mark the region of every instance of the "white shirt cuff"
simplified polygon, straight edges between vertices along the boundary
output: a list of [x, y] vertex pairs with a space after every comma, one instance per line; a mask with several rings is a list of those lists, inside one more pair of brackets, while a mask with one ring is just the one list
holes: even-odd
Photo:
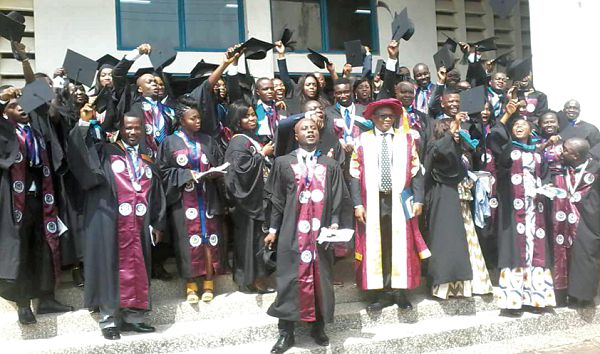
[[125, 55], [125, 59], [129, 61], [136, 61], [141, 55], [139, 54], [139, 50], [136, 48]]
[[231, 64], [228, 68], [228, 75], [231, 76], [236, 76], [238, 73], [238, 66], [236, 65]]
[[386, 62], [386, 69], [390, 71], [394, 71], [394, 73], [396, 69], [397, 59], [392, 59], [388, 58]]
[[278, 230], [273, 228], [269, 228], [269, 233], [274, 234], [276, 234]]
[[364, 206], [362, 205], [358, 205], [353, 208], [355, 209], [360, 208], [364, 208]]
[[90, 126], [90, 122], [89, 121], [85, 121], [81, 119], [78, 122], [78, 126]]

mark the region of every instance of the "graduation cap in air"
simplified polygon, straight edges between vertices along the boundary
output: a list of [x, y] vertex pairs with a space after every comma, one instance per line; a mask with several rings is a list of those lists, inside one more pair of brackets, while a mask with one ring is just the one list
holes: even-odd
[[190, 75], [190, 79], [188, 85], [188, 90], [192, 90], [201, 84], [206, 76], [210, 75], [219, 66], [218, 64], [206, 63], [203, 59], [197, 63], [195, 67], [191, 70]]
[[497, 64], [501, 65], [505, 67], [508, 67], [511, 62], [511, 58], [510, 57], [512, 53], [512, 51], [509, 51], [498, 56], [494, 59], [491, 61]]
[[4, 37], [10, 41], [20, 42], [23, 36], [25, 29], [25, 19], [19, 12], [13, 11], [8, 14], [0, 14], [0, 36]]
[[490, 4], [495, 15], [496, 15], [501, 18], [506, 18], [510, 16], [510, 14], [515, 6], [517, 4], [518, 0], [490, 0]]
[[354, 67], [359, 67], [363, 66], [364, 59], [366, 55], [364, 48], [360, 40], [354, 40], [352, 41], [348, 41], [344, 43], [346, 58], [346, 63], [350, 64]]
[[40, 78], [28, 84], [24, 87], [22, 91], [22, 96], [18, 100], [19, 104], [27, 114], [41, 106], [50, 102], [53, 98], [54, 94], [46, 79]]
[[518, 59], [511, 62], [507, 69], [507, 76], [513, 81], [520, 81], [528, 75], [530, 74], [532, 67], [532, 57], [522, 59]]
[[260, 60], [265, 58], [267, 52], [274, 48], [274, 44], [263, 41], [252, 37], [235, 50], [234, 53], [238, 53], [245, 49], [245, 58], [248, 60]]
[[67, 77], [75, 83], [80, 83], [89, 87], [93, 85], [99, 63], [68, 48], [62, 67], [65, 69]]
[[383, 1], [377, 1], [376, 7], [380, 7], [386, 9], [390, 16], [392, 15], [392, 12], [388, 4]]
[[495, 42], [495, 37], [491, 37], [479, 41], [474, 43], [473, 44], [477, 52], [481, 52], [492, 51], [497, 49]]
[[408, 18], [407, 8], [404, 8], [399, 14], [397, 13], [395, 14], [394, 19], [392, 23], [392, 39], [398, 41], [401, 39], [407, 41], [411, 38], [415, 31], [413, 22]]
[[330, 62], [328, 58], [317, 52], [309, 48], [308, 49], [309, 53], [310, 52], [307, 56], [310, 61], [319, 68], [324, 69], [326, 65], [330, 64]]
[[451, 37], [447, 35], [448, 34], [442, 32], [444, 36], [446, 36], [447, 39], [446, 40], [443, 44], [442, 46], [447, 48], [453, 53], [455, 53], [458, 45], [458, 42]]
[[443, 47], [435, 53], [433, 57], [436, 68], [438, 71], [443, 65], [448, 72], [453, 69], [455, 64], [456, 60], [453, 53], [447, 47]]
[[177, 56], [177, 52], [174, 48], [173, 44], [168, 41], [163, 41], [152, 44], [152, 49], [149, 55], [150, 60], [155, 70], [159, 71], [163, 69], [173, 63]]
[[112, 67], [116, 66], [119, 62], [119, 59], [118, 59], [113, 56], [109, 54], [107, 54], [96, 60], [98, 64], [98, 71], [102, 66], [106, 65]]
[[484, 108], [486, 100], [485, 90], [485, 86], [479, 86], [460, 92], [460, 112], [466, 112], [469, 114], [473, 114], [482, 112]]
[[294, 51], [295, 49], [296, 41], [292, 41], [291, 39], [293, 35], [293, 31], [285, 27], [282, 34], [281, 39], [280, 39], [285, 48], [289, 49], [290, 51]]

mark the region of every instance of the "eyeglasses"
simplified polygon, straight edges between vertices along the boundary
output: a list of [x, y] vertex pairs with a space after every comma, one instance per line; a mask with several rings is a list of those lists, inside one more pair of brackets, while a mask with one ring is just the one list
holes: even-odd
[[376, 114], [376, 118], [377, 117], [382, 120], [389, 119], [395, 120], [399, 118], [399, 116], [395, 114]]

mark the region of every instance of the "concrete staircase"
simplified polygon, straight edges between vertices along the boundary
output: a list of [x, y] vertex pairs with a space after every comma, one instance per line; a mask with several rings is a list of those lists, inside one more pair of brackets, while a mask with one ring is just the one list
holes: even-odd
[[[8, 353], [229, 353], [237, 352], [254, 353], [268, 353], [277, 336], [277, 320], [265, 314], [276, 294], [258, 295], [240, 293], [229, 275], [219, 277], [215, 284], [217, 297], [209, 304], [188, 305], [184, 300], [184, 283], [181, 279], [168, 282], [156, 281], [152, 283], [153, 308], [147, 322], [157, 327], [157, 332], [149, 334], [123, 334], [120, 341], [107, 341], [101, 336], [96, 315], [82, 308], [82, 289], [70, 287], [70, 276], [65, 275], [61, 287], [57, 292], [57, 299], [76, 307], [77, 311], [61, 314], [38, 315], [38, 324], [24, 327], [18, 323], [14, 304], [0, 300], [0, 351]], [[424, 288], [411, 292], [414, 309], [409, 311], [392, 306], [377, 314], [365, 312], [367, 297], [354, 286], [351, 262], [344, 261], [336, 264], [336, 272], [344, 281], [345, 285], [336, 287], [336, 307], [335, 322], [325, 328], [331, 339], [330, 347], [318, 347], [308, 335], [308, 326], [298, 325], [296, 345], [289, 353], [351, 353], [462, 352], [470, 348], [482, 348], [476, 352], [520, 352], [513, 344], [521, 342], [522, 350], [531, 350], [525, 344], [538, 342], [534, 349], [544, 346], [543, 336], [559, 331], [587, 331], [594, 334], [600, 326], [600, 315], [596, 315], [595, 309], [576, 311], [568, 309], [556, 309], [554, 314], [535, 315], [526, 313], [521, 319], [499, 318], [492, 296], [440, 301], [429, 299]], [[557, 338], [557, 334], [546, 338]]]

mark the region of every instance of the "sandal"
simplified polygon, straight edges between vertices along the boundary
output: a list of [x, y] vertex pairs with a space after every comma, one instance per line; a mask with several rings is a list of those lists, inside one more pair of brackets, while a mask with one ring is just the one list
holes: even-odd
[[197, 285], [196, 283], [192, 281], [187, 283], [186, 288], [187, 295], [186, 302], [187, 302], [191, 304], [195, 304], [199, 302], [199, 298], [197, 294], [197, 289], [198, 291]]
[[214, 284], [212, 280], [205, 280], [203, 283], [203, 287], [204, 291], [201, 298], [203, 302], [209, 302], [213, 300], [214, 296], [213, 292], [214, 286]]

